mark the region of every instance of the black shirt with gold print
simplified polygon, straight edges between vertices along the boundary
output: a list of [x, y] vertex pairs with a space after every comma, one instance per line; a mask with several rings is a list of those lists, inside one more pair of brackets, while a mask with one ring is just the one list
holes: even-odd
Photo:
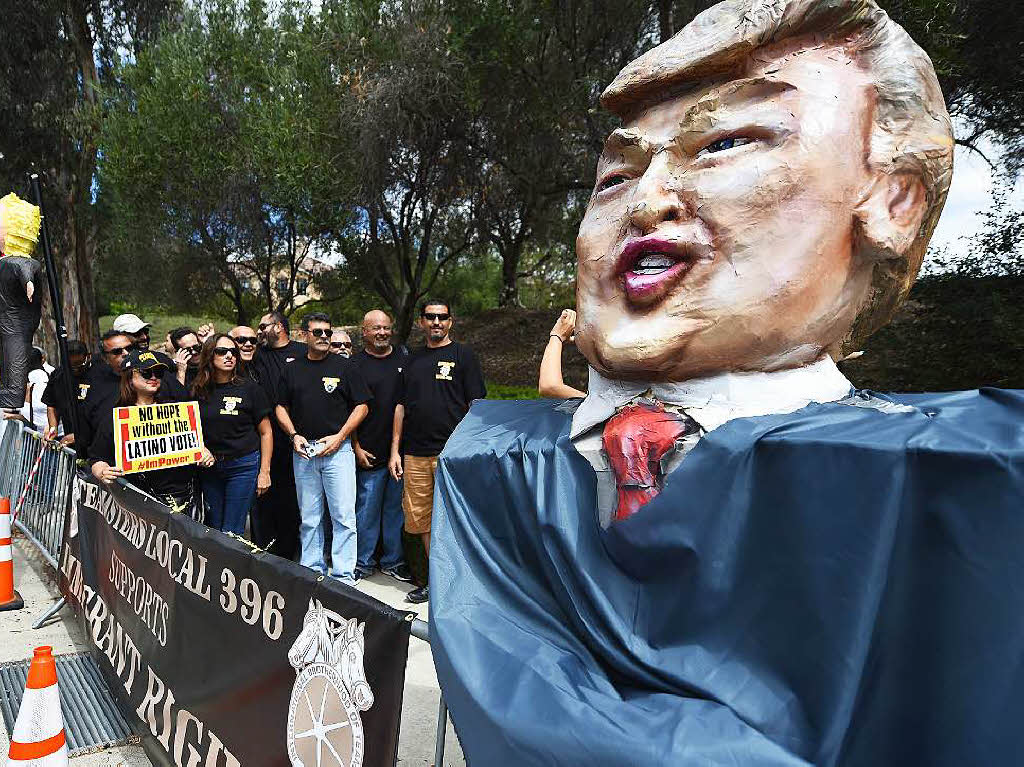
[[424, 347], [412, 354], [404, 367], [399, 402], [404, 405], [405, 411], [402, 440], [404, 453], [419, 457], [437, 456], [441, 451], [448, 438], [467, 412], [472, 400], [486, 397], [486, 388], [480, 364], [471, 348], [454, 341], [444, 346], [433, 348]]
[[199, 409], [205, 446], [220, 460], [228, 460], [246, 455], [259, 450], [260, 442], [257, 428], [260, 421], [271, 414], [271, 403], [262, 387], [250, 379], [240, 378], [236, 383], [215, 384], [207, 398], [199, 400]]

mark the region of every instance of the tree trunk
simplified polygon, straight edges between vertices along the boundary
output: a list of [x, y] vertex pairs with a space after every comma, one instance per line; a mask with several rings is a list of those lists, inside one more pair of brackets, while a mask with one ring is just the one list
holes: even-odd
[[519, 269], [522, 252], [522, 243], [515, 243], [499, 249], [502, 259], [502, 283], [499, 295], [498, 304], [500, 308], [518, 308], [522, 306], [519, 295]]
[[395, 317], [393, 326], [394, 330], [393, 336], [395, 340], [396, 344], [406, 344], [410, 335], [415, 318], [416, 298], [414, 292], [409, 292], [405, 297], [400, 305], [396, 307], [392, 305], [391, 309], [395, 312]]
[[90, 348], [95, 348], [100, 336], [99, 319], [96, 309], [96, 300], [92, 266], [95, 262], [97, 242], [96, 232], [89, 222], [84, 222], [79, 218], [76, 206], [73, 210], [74, 221], [69, 222], [75, 233], [74, 245], [63, 260], [62, 279], [64, 316], [70, 337], [76, 337]]
[[659, 32], [660, 42], [665, 42], [674, 35], [673, 14], [673, 0], [658, 0]]
[[[51, 169], [43, 191], [48, 230], [54, 250], [53, 256], [60, 293], [64, 320], [69, 340], [81, 340], [91, 349], [95, 349], [100, 335], [91, 265], [95, 259], [96, 237], [92, 225], [81, 218], [81, 207], [78, 203], [81, 193], [67, 173]], [[40, 327], [40, 341], [51, 364], [57, 365], [57, 328], [48, 284], [36, 286], [44, 292], [43, 315]], [[42, 262], [44, 257], [41, 251], [37, 255]]]

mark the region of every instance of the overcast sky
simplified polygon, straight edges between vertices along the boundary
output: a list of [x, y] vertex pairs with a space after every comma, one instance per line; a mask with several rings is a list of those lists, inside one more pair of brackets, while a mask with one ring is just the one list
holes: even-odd
[[[993, 203], [992, 192], [994, 184], [992, 174], [985, 160], [970, 150], [957, 146], [955, 151], [953, 180], [943, 212], [931, 242], [932, 250], [945, 246], [952, 255], [965, 254], [968, 248], [968, 240], [982, 229], [983, 219], [979, 212], [989, 209]], [[1024, 207], [1024, 183], [1018, 182], [1011, 198], [1014, 207]], [[990, 159], [997, 163], [999, 158], [998, 152], [986, 143], [982, 143], [982, 148]]]

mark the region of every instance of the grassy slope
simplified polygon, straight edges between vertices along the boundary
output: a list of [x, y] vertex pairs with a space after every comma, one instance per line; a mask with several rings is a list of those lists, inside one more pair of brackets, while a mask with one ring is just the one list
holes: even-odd
[[[228, 331], [234, 325], [223, 319], [207, 318], [191, 315], [167, 315], [141, 314], [143, 320], [152, 323], [151, 331], [151, 340], [156, 345], [162, 344], [168, 332], [173, 329], [182, 326], [187, 326], [195, 328], [204, 323], [212, 321], [218, 331]], [[99, 321], [101, 332], [105, 331], [112, 326], [115, 316], [102, 316]]]

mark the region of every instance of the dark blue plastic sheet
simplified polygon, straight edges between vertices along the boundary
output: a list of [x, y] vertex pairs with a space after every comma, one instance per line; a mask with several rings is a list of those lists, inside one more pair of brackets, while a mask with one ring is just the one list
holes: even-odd
[[439, 677], [469, 763], [481, 765], [1017, 765], [1024, 757], [1024, 392], [989, 389], [940, 395], [893, 395], [916, 410], [897, 414], [839, 404], [813, 405], [790, 415], [735, 420], [707, 435], [668, 478], [663, 493], [632, 518], [603, 531], [596, 520], [594, 472], [568, 441], [571, 416], [559, 403], [478, 401], [448, 442], [439, 466], [431, 556], [431, 637]]

